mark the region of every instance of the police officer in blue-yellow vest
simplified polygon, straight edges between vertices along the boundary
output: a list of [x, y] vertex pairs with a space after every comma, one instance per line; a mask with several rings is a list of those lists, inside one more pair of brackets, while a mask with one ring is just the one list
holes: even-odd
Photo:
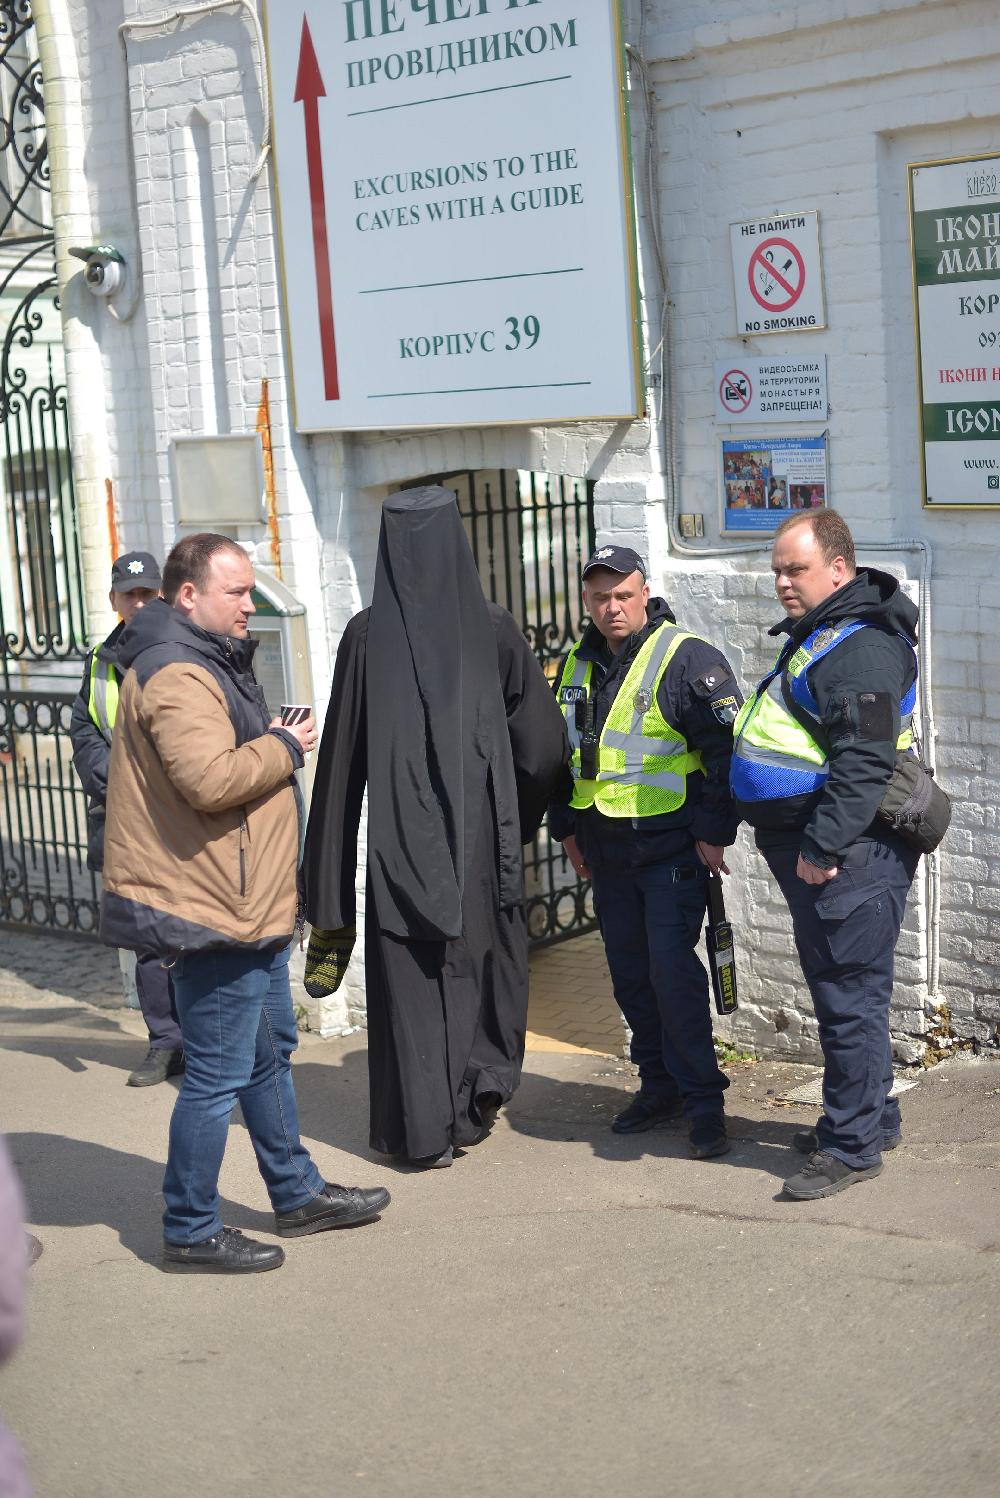
[[[120, 634], [147, 602], [159, 596], [161, 585], [160, 566], [151, 554], [135, 550], [122, 555], [113, 563], [109, 599], [121, 620], [105, 641], [87, 656], [80, 690], [73, 704], [70, 729], [74, 763], [88, 798], [88, 867], [99, 872], [103, 869], [105, 810], [111, 742], [123, 672], [114, 653]], [[127, 1079], [130, 1086], [151, 1086], [184, 1069], [182, 1042], [169, 975], [156, 955], [139, 953], [136, 964], [136, 985], [150, 1040], [147, 1055]]]
[[550, 810], [549, 825], [581, 877], [590, 878], [617, 1001], [632, 1031], [632, 1059], [639, 1071], [640, 1092], [611, 1125], [617, 1133], [642, 1133], [684, 1113], [694, 1157], [708, 1158], [728, 1151], [723, 1097], [728, 1081], [718, 1065], [714, 1049], [707, 974], [695, 951], [705, 922], [709, 872], [728, 871], [723, 857], [739, 826], [727, 787], [733, 726], [742, 698], [727, 660], [712, 644], [680, 628], [664, 599], [650, 596], [643, 559], [627, 546], [606, 545], [599, 548], [583, 568], [583, 595], [591, 622], [562, 665], [557, 688], [572, 747], [571, 775]]
[[754, 829], [756, 842], [790, 909], [798, 954], [816, 1012], [824, 1057], [823, 1110], [816, 1130], [801, 1131], [792, 1141], [810, 1159], [784, 1185], [792, 1199], [822, 1198], [882, 1171], [882, 1153], [900, 1142], [900, 1113], [892, 1088], [889, 1023], [894, 951], [919, 854], [875, 817], [900, 752], [911, 747], [917, 673], [915, 650], [918, 612], [892, 576], [872, 568], [856, 569], [854, 543], [846, 523], [834, 511], [818, 510], [793, 516], [777, 528], [771, 555], [776, 591], [786, 616], [769, 633], [786, 637], [772, 671], [762, 681], [738, 717], [730, 783], [739, 811]]

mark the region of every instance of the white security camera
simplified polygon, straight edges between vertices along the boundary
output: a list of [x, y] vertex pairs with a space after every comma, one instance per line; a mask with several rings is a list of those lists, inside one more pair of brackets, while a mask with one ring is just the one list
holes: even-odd
[[68, 253], [85, 262], [85, 281], [92, 294], [104, 298], [110, 297], [120, 290], [125, 280], [125, 259], [113, 245], [97, 245], [96, 246], [71, 248]]

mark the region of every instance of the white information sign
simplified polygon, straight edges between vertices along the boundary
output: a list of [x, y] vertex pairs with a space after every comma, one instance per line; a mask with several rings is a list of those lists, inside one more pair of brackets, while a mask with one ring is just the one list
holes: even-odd
[[738, 335], [747, 336], [826, 327], [817, 211], [806, 212], [764, 218], [730, 225]]
[[616, 0], [270, 0], [266, 5], [283, 262], [297, 429], [301, 431], [375, 429], [632, 417], [642, 410], [631, 194], [623, 105], [623, 47]]
[[826, 354], [804, 358], [790, 357], [770, 360], [750, 359], [738, 356], [715, 362], [716, 419], [719, 423], [732, 424], [801, 421], [824, 422], [828, 415], [827, 374], [826, 358]]
[[994, 156], [915, 165], [910, 168], [912, 231], [919, 359], [925, 506], [1000, 506], [1000, 156]]

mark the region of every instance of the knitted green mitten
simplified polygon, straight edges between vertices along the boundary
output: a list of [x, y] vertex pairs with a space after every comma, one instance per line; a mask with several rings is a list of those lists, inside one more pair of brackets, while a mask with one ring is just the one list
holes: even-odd
[[344, 977], [355, 944], [356, 930], [353, 925], [329, 932], [312, 927], [308, 943], [305, 968], [304, 987], [310, 997], [320, 999], [327, 997], [338, 989]]

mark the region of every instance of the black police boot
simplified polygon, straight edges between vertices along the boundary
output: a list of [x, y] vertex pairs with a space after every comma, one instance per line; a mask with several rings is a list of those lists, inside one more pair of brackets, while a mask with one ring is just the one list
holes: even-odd
[[137, 1087], [155, 1085], [184, 1070], [184, 1054], [182, 1049], [160, 1048], [151, 1046], [140, 1066], [131, 1073], [127, 1080], [127, 1085]]
[[347, 1188], [326, 1183], [321, 1194], [291, 1212], [275, 1213], [276, 1231], [279, 1236], [296, 1237], [336, 1228], [355, 1226], [373, 1220], [390, 1203], [390, 1193], [384, 1188]]
[[[815, 1129], [794, 1132], [792, 1139], [792, 1145], [798, 1152], [809, 1155], [819, 1150], [818, 1134]], [[880, 1148], [883, 1152], [893, 1150], [901, 1144], [901, 1130], [893, 1134], [883, 1134]]]
[[679, 1096], [660, 1098], [653, 1094], [645, 1094], [640, 1091], [629, 1105], [614, 1118], [611, 1125], [612, 1131], [623, 1134], [632, 1134], [644, 1132], [660, 1127], [680, 1116], [683, 1110], [683, 1101]]
[[859, 1181], [877, 1176], [883, 1169], [881, 1161], [871, 1166], [854, 1168], [822, 1151], [816, 1151], [809, 1158], [803, 1169], [784, 1182], [784, 1194], [796, 1200], [810, 1200], [825, 1197], [847, 1188]]
[[693, 1157], [699, 1159], [711, 1158], [727, 1153], [732, 1147], [727, 1135], [724, 1115], [719, 1113], [706, 1115], [692, 1120], [689, 1131], [690, 1150]]
[[225, 1227], [208, 1239], [193, 1245], [185, 1246], [163, 1242], [163, 1267], [172, 1271], [182, 1269], [204, 1272], [237, 1273], [261, 1272], [277, 1268], [283, 1264], [285, 1256], [280, 1246], [267, 1244], [245, 1237], [240, 1230]]
[[[814, 1155], [819, 1147], [819, 1135], [814, 1128], [801, 1128], [792, 1135], [792, 1149], [797, 1149], [800, 1155]], [[894, 1134], [882, 1134], [882, 1150], [893, 1149], [903, 1142], [903, 1129], [897, 1129]]]

